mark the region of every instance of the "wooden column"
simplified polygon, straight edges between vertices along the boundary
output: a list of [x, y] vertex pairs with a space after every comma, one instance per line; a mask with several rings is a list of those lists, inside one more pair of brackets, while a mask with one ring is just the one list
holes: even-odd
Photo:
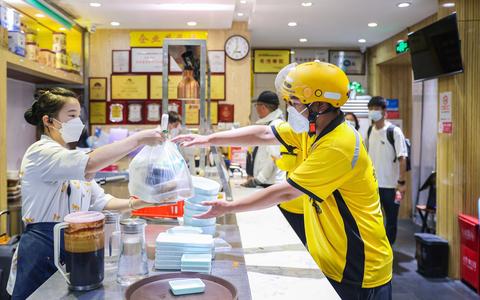
[[462, 213], [477, 216], [477, 201], [480, 196], [480, 102], [480, 0], [460, 0], [448, 2], [455, 2], [455, 8], [448, 9], [441, 6], [443, 0], [439, 2], [438, 18], [442, 18], [456, 10], [457, 15], [464, 69], [464, 73], [439, 79], [438, 85], [439, 93], [452, 91], [452, 110], [453, 134], [438, 134], [437, 157], [437, 231], [439, 235], [447, 239], [450, 245], [449, 276], [453, 278], [459, 278], [460, 260], [460, 235], [458, 223], [458, 214]]

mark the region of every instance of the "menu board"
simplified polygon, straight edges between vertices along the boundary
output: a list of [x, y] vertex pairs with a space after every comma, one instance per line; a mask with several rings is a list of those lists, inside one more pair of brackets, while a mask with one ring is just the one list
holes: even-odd
[[132, 73], [162, 73], [163, 63], [163, 48], [131, 48]]
[[132, 99], [139, 100], [144, 100], [148, 98], [148, 75], [112, 75], [111, 80], [111, 98], [114, 100], [128, 100]]
[[106, 102], [95, 102], [93, 101], [89, 103], [89, 107], [90, 123], [93, 124], [105, 124], [106, 122]]
[[90, 78], [89, 79], [89, 99], [92, 100], [107, 100], [107, 78], [103, 77], [92, 77]]
[[290, 50], [254, 50], [254, 73], [278, 73], [282, 68], [290, 63]]

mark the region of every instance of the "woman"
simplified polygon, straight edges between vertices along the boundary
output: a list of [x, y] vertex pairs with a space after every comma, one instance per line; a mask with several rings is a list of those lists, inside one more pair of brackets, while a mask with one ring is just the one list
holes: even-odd
[[66, 214], [77, 211], [96, 210], [96, 211], [109, 210], [127, 211], [144, 207], [149, 204], [135, 198], [119, 199], [107, 194], [92, 180], [96, 172], [120, 159], [143, 144], [155, 144], [164, 140], [162, 134], [155, 129], [141, 131], [121, 141], [101, 147], [89, 153], [72, 149], [78, 140], [84, 127], [80, 119], [81, 107], [76, 95], [72, 91], [62, 88], [55, 88], [41, 92], [30, 108], [25, 112], [24, 117], [29, 124], [36, 126], [42, 137], [28, 148], [23, 158], [20, 171], [22, 188], [22, 217], [26, 227], [12, 262], [12, 269], [9, 280], [9, 291], [13, 290], [12, 299], [25, 299], [57, 271], [53, 257], [53, 228], [56, 223], [62, 221]]
[[358, 118], [357, 117], [354, 113], [350, 112], [346, 112], [348, 113], [345, 113], [345, 118], [346, 122], [356, 129], [358, 131], [360, 127], [359, 124]]

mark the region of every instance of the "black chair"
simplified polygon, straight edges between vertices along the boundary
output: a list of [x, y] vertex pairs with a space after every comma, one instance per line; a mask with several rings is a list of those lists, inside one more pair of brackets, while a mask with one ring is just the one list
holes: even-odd
[[428, 220], [429, 216], [434, 218], [436, 213], [436, 173], [434, 170], [430, 175], [419, 190], [419, 193], [424, 190], [428, 189], [428, 196], [427, 201], [425, 205], [419, 205], [418, 203], [419, 199], [417, 197], [417, 202], [416, 209], [422, 221], [422, 225], [421, 232], [424, 233], [435, 233], [435, 227], [428, 227]]

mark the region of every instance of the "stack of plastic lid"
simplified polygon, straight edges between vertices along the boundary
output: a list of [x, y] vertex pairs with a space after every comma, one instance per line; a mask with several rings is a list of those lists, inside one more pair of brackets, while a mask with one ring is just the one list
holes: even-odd
[[202, 219], [193, 218], [193, 216], [201, 214], [209, 210], [210, 206], [202, 206], [200, 202], [217, 200], [218, 195], [220, 188], [220, 184], [210, 179], [193, 176], [192, 178], [192, 182], [194, 190], [194, 196], [185, 201], [184, 212], [184, 225], [202, 228], [203, 233], [214, 235], [215, 231], [216, 218]]
[[210, 274], [211, 270], [212, 262], [212, 254], [184, 254], [181, 259], [181, 272], [192, 272], [205, 273]]
[[181, 264], [182, 256], [187, 253], [190, 254], [206, 254], [212, 256], [214, 244], [212, 236], [207, 234], [189, 233], [169, 233], [165, 232], [159, 234], [156, 240], [155, 267], [156, 269], [169, 270], [181, 270]]

